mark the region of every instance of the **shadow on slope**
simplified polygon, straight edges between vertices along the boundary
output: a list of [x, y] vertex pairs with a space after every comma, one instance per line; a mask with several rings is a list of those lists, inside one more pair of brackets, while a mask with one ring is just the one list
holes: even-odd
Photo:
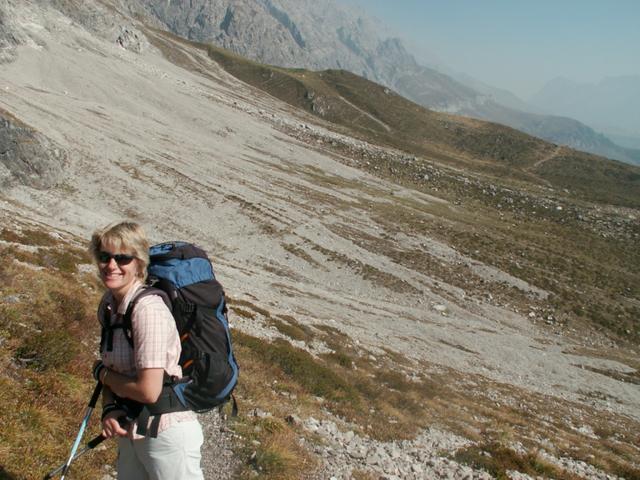
[[63, 168], [66, 158], [66, 153], [43, 135], [21, 121], [10, 113], [0, 108], [0, 185], [6, 187], [19, 184], [42, 189], [48, 188], [55, 184], [61, 177]]

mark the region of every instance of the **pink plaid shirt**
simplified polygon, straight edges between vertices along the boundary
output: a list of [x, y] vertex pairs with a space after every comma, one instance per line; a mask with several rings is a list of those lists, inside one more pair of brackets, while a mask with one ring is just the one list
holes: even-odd
[[[181, 351], [180, 341], [173, 317], [161, 297], [154, 295], [149, 295], [138, 301], [132, 315], [133, 349], [129, 344], [122, 329], [114, 329], [113, 334], [113, 351], [103, 351], [101, 355], [104, 364], [115, 371], [134, 378], [138, 369], [149, 368], [162, 368], [171, 376], [182, 377], [182, 370], [178, 363]], [[105, 320], [105, 310], [110, 311], [110, 324], [119, 323], [133, 297], [143, 285], [138, 281], [129, 291], [115, 313], [115, 302], [110, 291], [106, 293], [98, 311], [99, 321]], [[160, 421], [158, 432], [165, 430], [175, 423], [196, 420], [196, 414], [191, 411], [163, 414]], [[129, 429], [130, 437], [143, 438], [133, 433], [137, 427], [137, 422], [133, 422]]]

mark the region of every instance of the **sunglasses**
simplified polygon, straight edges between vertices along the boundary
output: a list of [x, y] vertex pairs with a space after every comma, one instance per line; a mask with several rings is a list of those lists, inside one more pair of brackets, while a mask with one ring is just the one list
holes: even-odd
[[104, 264], [108, 264], [112, 258], [120, 266], [129, 265], [136, 257], [131, 255], [123, 254], [117, 254], [113, 255], [107, 252], [99, 252], [98, 257], [98, 262]]

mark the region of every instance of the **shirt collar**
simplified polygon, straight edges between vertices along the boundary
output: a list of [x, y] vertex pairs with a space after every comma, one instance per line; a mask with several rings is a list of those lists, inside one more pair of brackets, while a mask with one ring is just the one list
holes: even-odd
[[[136, 294], [143, 286], [142, 282], [139, 280], [135, 280], [122, 301], [119, 306], [116, 313], [120, 315], [124, 315], [129, 304]], [[114, 309], [116, 303], [112, 293], [109, 290], [107, 298], [107, 304], [110, 305], [111, 311], [116, 310]]]
[[136, 294], [142, 287], [142, 281], [136, 280], [128, 291], [123, 300], [118, 308], [118, 314], [124, 315], [126, 311], [129, 304]]

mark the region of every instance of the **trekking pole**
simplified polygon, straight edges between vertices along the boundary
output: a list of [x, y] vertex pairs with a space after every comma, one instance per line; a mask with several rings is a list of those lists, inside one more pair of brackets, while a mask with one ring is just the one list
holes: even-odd
[[[94, 448], [101, 443], [107, 438], [101, 434], [93, 439], [80, 451], [71, 459], [71, 463], [80, 457], [88, 451]], [[59, 466], [59, 467], [52, 471], [44, 477], [44, 480], [49, 480], [52, 478], [66, 467], [68, 468], [67, 463], [66, 463]]]
[[93, 410], [94, 409], [102, 389], [102, 382], [97, 382], [95, 389], [87, 407], [87, 409], [83, 419], [78, 433], [70, 453], [69, 457], [62, 470], [61, 480], [63, 480], [73, 460], [85, 430], [88, 424], [89, 419]]

